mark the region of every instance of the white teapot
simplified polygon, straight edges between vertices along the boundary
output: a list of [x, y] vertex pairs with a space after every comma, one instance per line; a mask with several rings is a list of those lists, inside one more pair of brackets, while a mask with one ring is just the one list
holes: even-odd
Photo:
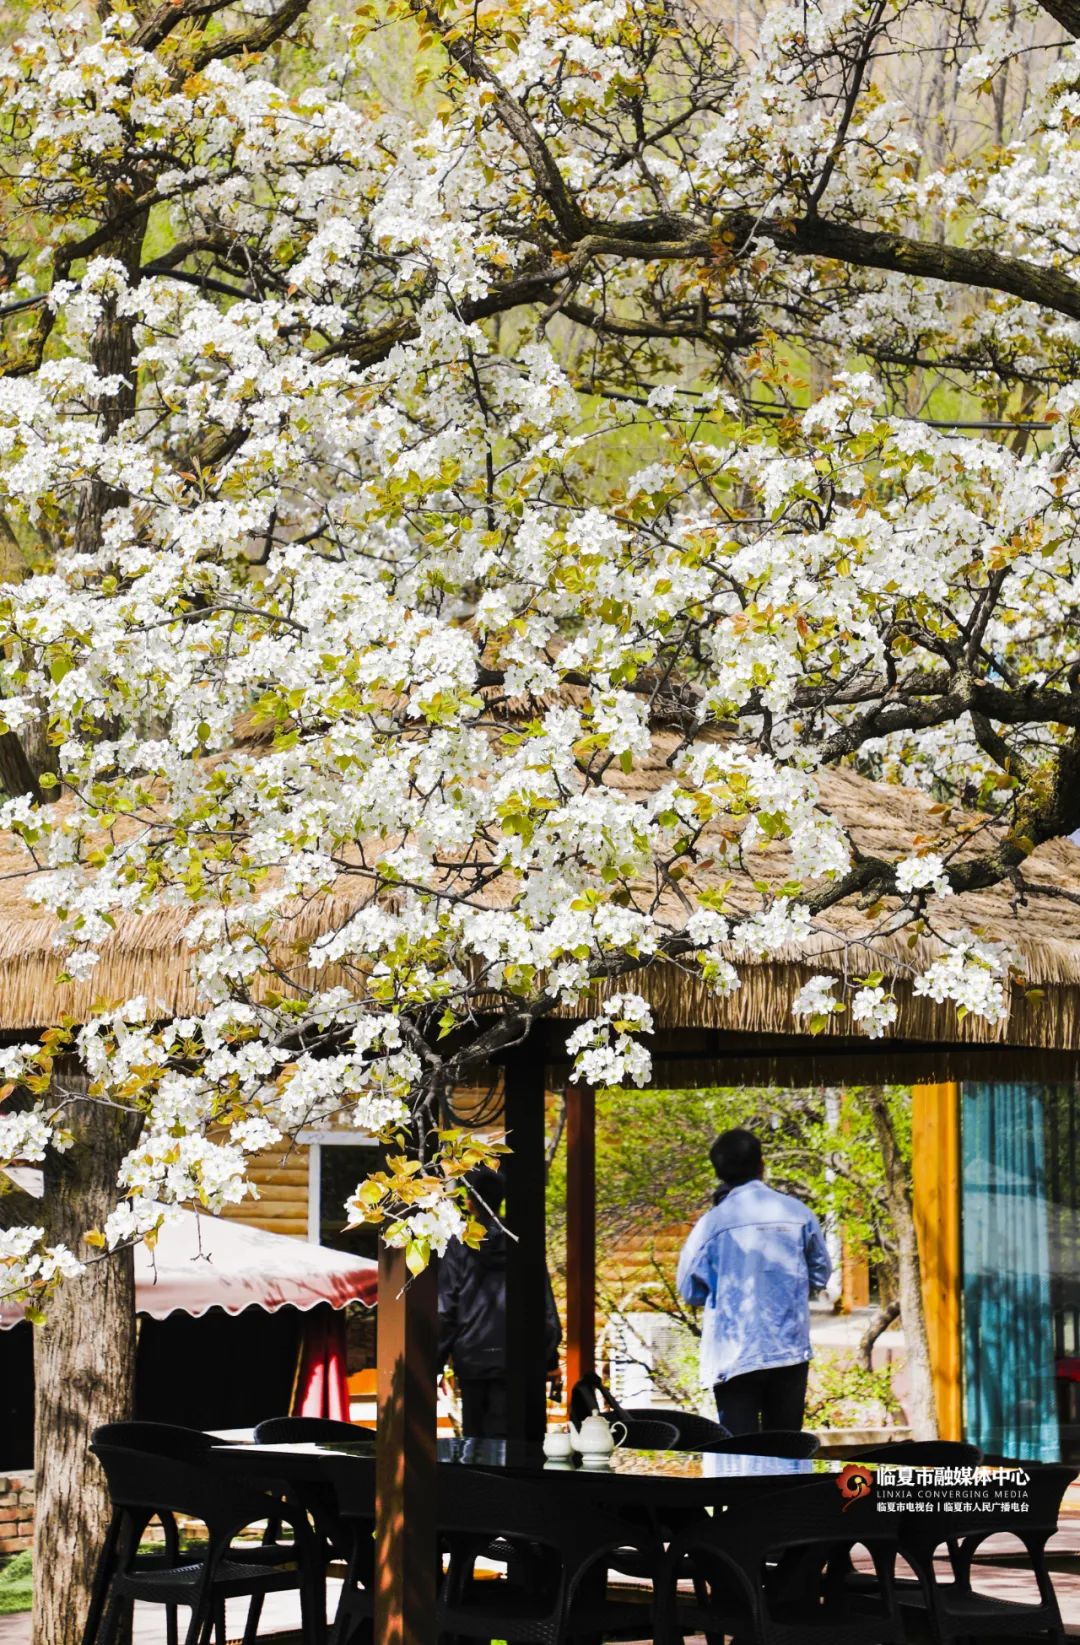
[[[606, 1463], [618, 1445], [625, 1441], [627, 1430], [624, 1424], [617, 1422], [610, 1425], [603, 1416], [595, 1413], [584, 1419], [579, 1427], [571, 1426], [571, 1442], [574, 1450], [580, 1454], [585, 1463]], [[617, 1439], [615, 1430], [622, 1430]]]

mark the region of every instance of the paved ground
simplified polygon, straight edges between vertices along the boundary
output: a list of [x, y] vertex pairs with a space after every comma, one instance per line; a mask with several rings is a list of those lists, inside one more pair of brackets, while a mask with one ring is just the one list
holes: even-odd
[[[261, 1635], [299, 1632], [300, 1622], [299, 1602], [295, 1594], [270, 1595], [265, 1602], [259, 1631]], [[165, 1638], [163, 1614], [158, 1607], [137, 1604], [135, 1608], [135, 1624], [133, 1632], [133, 1645], [163, 1645]], [[0, 1615], [0, 1645], [30, 1645], [30, 1617], [28, 1612], [7, 1616]], [[242, 1599], [227, 1601], [227, 1622], [229, 1639], [241, 1639], [248, 1603]], [[340, 1584], [330, 1583], [329, 1609], [332, 1616]]]
[[[1054, 1579], [1068, 1636], [1080, 1639], [1080, 1519], [1066, 1520], [1050, 1548], [1055, 1557]], [[975, 1587], [999, 1596], [1021, 1599], [1034, 1592], [1033, 1579], [1020, 1567], [1003, 1564], [980, 1566], [975, 1579]], [[274, 1595], [266, 1600], [259, 1635], [294, 1634], [299, 1645], [299, 1606], [295, 1595]], [[165, 1636], [162, 1615], [156, 1607], [137, 1605], [133, 1645], [163, 1645]], [[28, 1612], [11, 1616], [0, 1616], [0, 1645], [30, 1645], [30, 1620]], [[229, 1638], [237, 1641], [242, 1634], [247, 1602], [241, 1600], [228, 1602], [227, 1614]], [[987, 1544], [987, 1552], [1001, 1556], [1018, 1546], [1004, 1536]], [[340, 1585], [330, 1583], [329, 1608], [332, 1616]]]

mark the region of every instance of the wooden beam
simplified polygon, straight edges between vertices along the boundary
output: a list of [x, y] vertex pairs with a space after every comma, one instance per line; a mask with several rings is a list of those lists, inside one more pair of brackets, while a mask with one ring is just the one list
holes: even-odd
[[505, 1224], [512, 1237], [508, 1242], [506, 1288], [507, 1375], [507, 1437], [539, 1442], [546, 1429], [545, 1309], [547, 1288], [546, 1244], [545, 1085], [543, 1057], [535, 1047], [525, 1046], [508, 1057], [505, 1067], [505, 1123], [511, 1152], [505, 1166], [507, 1189]]
[[596, 1286], [595, 1094], [590, 1086], [568, 1085], [566, 1093], [567, 1199], [566, 1214], [567, 1266], [566, 1337], [567, 1395], [579, 1379], [595, 1370]]
[[913, 1212], [920, 1257], [924, 1304], [940, 1437], [947, 1440], [963, 1438], [960, 1232], [959, 1086], [955, 1082], [912, 1087]]
[[378, 1415], [376, 1449], [375, 1608], [374, 1645], [430, 1645], [437, 1636], [436, 1609], [437, 1548], [435, 1507], [437, 1495], [436, 1410], [437, 1354], [437, 1270], [434, 1262], [420, 1275], [409, 1279], [403, 1251], [380, 1244], [377, 1325], [377, 1361]]
[[[788, 1088], [861, 1084], [931, 1084], [936, 1082], [997, 1081], [1068, 1083], [1080, 1080], [1080, 1045], [1057, 1048], [989, 1043], [930, 1043], [890, 1038], [868, 1043], [865, 1036], [766, 1034], [692, 1027], [660, 1028], [649, 1039], [652, 1062], [651, 1088], [677, 1090], [711, 1086], [772, 1085]], [[570, 1062], [564, 1043], [573, 1021], [562, 1018], [538, 1026], [532, 1037], [542, 1036], [552, 1089], [568, 1078]]]

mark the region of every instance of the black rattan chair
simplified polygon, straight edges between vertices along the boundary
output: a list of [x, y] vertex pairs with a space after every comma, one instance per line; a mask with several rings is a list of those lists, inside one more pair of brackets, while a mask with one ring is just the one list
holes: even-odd
[[[678, 1534], [669, 1545], [656, 1595], [656, 1642], [672, 1645], [700, 1632], [710, 1639], [733, 1635], [754, 1645], [888, 1645], [905, 1639], [892, 1579], [897, 1549], [896, 1531], [869, 1513], [848, 1515], [834, 1478], [828, 1476], [777, 1488], [775, 1482], [739, 1504]], [[875, 1563], [876, 1585], [871, 1591], [854, 1593], [832, 1575], [832, 1562], [838, 1550], [864, 1546]], [[694, 1598], [679, 1593], [678, 1581], [693, 1571]]]
[[626, 1430], [626, 1436], [618, 1442], [630, 1449], [651, 1450], [666, 1450], [677, 1449], [678, 1433], [673, 1424], [652, 1418], [636, 1417], [629, 1414], [625, 1417], [613, 1417], [609, 1419], [613, 1426], [621, 1423]]
[[618, 1402], [610, 1390], [594, 1372], [577, 1381], [571, 1393], [569, 1412], [571, 1420], [577, 1427], [586, 1416], [600, 1412], [612, 1420], [627, 1422], [640, 1420], [665, 1422], [675, 1428], [677, 1437], [673, 1449], [701, 1450], [728, 1436], [728, 1430], [719, 1423], [698, 1413], [672, 1408], [649, 1407], [625, 1408]]
[[621, 1420], [642, 1418], [661, 1421], [675, 1427], [677, 1439], [673, 1448], [684, 1450], [703, 1450], [728, 1437], [728, 1430], [717, 1421], [694, 1412], [685, 1411], [674, 1408], [627, 1408]]
[[374, 1430], [364, 1425], [328, 1418], [304, 1416], [285, 1416], [266, 1419], [257, 1425], [254, 1431], [255, 1443], [262, 1444], [332, 1443], [360, 1439], [371, 1436]]
[[[191, 1610], [185, 1645], [206, 1645], [213, 1633], [225, 1645], [225, 1600], [299, 1590], [306, 1637], [318, 1645], [325, 1628], [325, 1589], [306, 1518], [263, 1489], [225, 1477], [214, 1463], [211, 1438], [195, 1431], [139, 1422], [107, 1425], [96, 1430], [91, 1445], [106, 1474], [113, 1512], [96, 1576], [82, 1645], [114, 1645], [130, 1625], [135, 1600], [165, 1606], [170, 1617], [181, 1606]], [[166, 1524], [166, 1517], [182, 1516], [202, 1522], [208, 1532], [206, 1549], [181, 1563], [177, 1549], [167, 1545], [164, 1556], [139, 1555], [139, 1543], [148, 1525], [156, 1518]], [[294, 1541], [288, 1548], [234, 1549], [232, 1539], [249, 1526], [275, 1516], [291, 1524]], [[250, 1645], [256, 1624], [249, 1609], [244, 1645]]]
[[332, 1451], [327, 1453], [327, 1488], [330, 1498], [329, 1518], [325, 1519], [317, 1512], [317, 1528], [325, 1528], [333, 1550], [345, 1561], [344, 1580], [329, 1638], [331, 1645], [345, 1645], [359, 1629], [366, 1635], [373, 1616], [375, 1502], [371, 1475], [355, 1470], [343, 1456], [335, 1462]]
[[[1065, 1645], [1065, 1633], [1047, 1561], [1046, 1546], [1057, 1530], [1062, 1497], [1077, 1471], [1069, 1465], [1032, 1465], [1028, 1470], [1028, 1513], [1007, 1516], [992, 1510], [944, 1511], [940, 1515], [898, 1514], [896, 1525], [900, 1555], [915, 1574], [912, 1578], [900, 1578], [895, 1585], [899, 1606], [913, 1636], [926, 1636], [939, 1645], [956, 1640], [1039, 1639]], [[971, 1586], [972, 1567], [981, 1545], [991, 1536], [1007, 1533], [1021, 1542], [1038, 1591], [1038, 1600], [1006, 1598], [981, 1592]], [[875, 1586], [876, 1578], [847, 1570], [844, 1577], [849, 1590], [864, 1595]], [[948, 1551], [952, 1580], [937, 1581], [933, 1557], [943, 1543]]]
[[[141, 1443], [148, 1450], [182, 1459], [198, 1456], [208, 1457], [213, 1441], [204, 1432], [176, 1425], [148, 1422], [130, 1422], [114, 1426], [114, 1431], [120, 1431], [135, 1444]], [[109, 1560], [114, 1549], [117, 1527], [115, 1513], [96, 1570], [84, 1632], [84, 1640], [91, 1640], [100, 1626], [104, 1608]], [[150, 1516], [149, 1524], [156, 1518], [160, 1523], [163, 1535], [163, 1550], [161, 1554], [137, 1554], [136, 1563], [140, 1569], [172, 1568], [180, 1564], [179, 1537], [175, 1514], [164, 1510]], [[166, 1645], [176, 1645], [178, 1629], [176, 1607], [171, 1605], [166, 1612]]]
[[752, 1456], [770, 1456], [786, 1459], [800, 1460], [814, 1457], [820, 1447], [816, 1434], [803, 1430], [767, 1430], [759, 1433], [729, 1436], [700, 1448], [710, 1453], [734, 1453]]
[[[980, 1448], [967, 1442], [937, 1439], [886, 1442], [876, 1445], [851, 1447], [834, 1453], [844, 1460], [873, 1462], [908, 1467], [930, 1466], [973, 1467], [983, 1458]], [[872, 1582], [872, 1578], [849, 1571], [848, 1580], [854, 1586]], [[910, 1594], [913, 1585], [910, 1579], [898, 1579], [898, 1591], [902, 1596], [906, 1590]], [[947, 1545], [950, 1561], [956, 1550], [950, 1541]], [[929, 1568], [932, 1577], [932, 1557]]]
[[977, 1446], [965, 1442], [944, 1440], [905, 1440], [874, 1445], [849, 1447], [841, 1452], [832, 1452], [846, 1460], [887, 1463], [902, 1466], [975, 1466], [982, 1460], [982, 1452]]
[[[452, 1639], [503, 1640], [509, 1645], [556, 1645], [596, 1637], [650, 1638], [653, 1631], [651, 1594], [643, 1588], [638, 1599], [608, 1588], [608, 1570], [631, 1550], [651, 1578], [659, 1573], [663, 1549], [649, 1532], [594, 1510], [575, 1507], [570, 1491], [554, 1510], [548, 1482], [486, 1474], [479, 1469], [461, 1468], [440, 1483], [439, 1528], [448, 1559], [439, 1602], [439, 1633]], [[493, 1537], [513, 1555], [517, 1551], [524, 1580], [514, 1580], [514, 1558], [508, 1558], [506, 1576], [476, 1580], [475, 1560], [491, 1546]]]
[[[370, 1620], [373, 1558], [374, 1503], [349, 1495], [350, 1514], [347, 1519], [342, 1515], [336, 1489], [330, 1484], [307, 1480], [292, 1484], [291, 1496], [308, 1513], [322, 1546], [323, 1564], [335, 1559], [345, 1564], [345, 1582], [331, 1631], [332, 1645], [341, 1645], [355, 1627]], [[257, 1425], [253, 1434], [258, 1445], [321, 1443], [328, 1445], [374, 1436], [372, 1428], [329, 1418], [291, 1416], [268, 1419]], [[262, 1602], [255, 1600], [252, 1605], [258, 1609]]]

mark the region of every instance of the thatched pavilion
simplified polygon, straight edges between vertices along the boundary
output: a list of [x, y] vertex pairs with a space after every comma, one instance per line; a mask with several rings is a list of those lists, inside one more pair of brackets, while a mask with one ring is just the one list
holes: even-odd
[[[933, 934], [873, 936], [870, 914], [848, 907], [832, 916], [834, 936], [815, 938], [815, 954], [777, 952], [765, 962], [743, 967], [743, 987], [719, 1000], [681, 968], [660, 962], [635, 975], [632, 985], [655, 1006], [654, 1081], [661, 1087], [772, 1082], [793, 1087], [864, 1082], [915, 1084], [917, 1207], [924, 1236], [923, 1262], [943, 1431], [957, 1433], [960, 1426], [959, 1087], [1007, 1082], [1028, 1086], [1076, 1080], [1080, 1074], [1080, 848], [1062, 839], [1037, 849], [1014, 880], [940, 904], [935, 917], [946, 930], [968, 929], [1010, 948], [1027, 988], [1014, 990], [1008, 1014], [994, 1026], [912, 993], [910, 973], [940, 950]], [[433, 1275], [404, 1289], [401, 1253], [382, 1253], [379, 1336], [380, 1444], [380, 1644], [430, 1645], [433, 1565], [424, 1553], [431, 1531], [435, 1369]], [[90, 982], [59, 985], [51, 922], [26, 905], [23, 847], [0, 839], [0, 1033], [21, 1037], [66, 1018], [82, 1019], [96, 1002], [142, 994], [180, 1015], [194, 1006], [182, 910], [121, 919]], [[515, 1149], [509, 1165], [508, 1223], [518, 1235], [508, 1277], [511, 1418], [515, 1434], [535, 1438], [545, 1425], [541, 1303], [544, 1263], [544, 1092], [568, 1077], [565, 1022], [548, 1021], [504, 1065], [504, 1113]], [[957, 822], [921, 794], [835, 771], [822, 778], [822, 798], [861, 852], [892, 860], [956, 834]], [[593, 1352], [593, 1142], [591, 1093], [578, 1087], [568, 1094], [568, 1358], [571, 1379], [590, 1366]], [[896, 993], [900, 1015], [890, 1038], [870, 1042], [833, 1017], [820, 1037], [810, 1038], [792, 1022], [791, 1001], [813, 971], [830, 969], [830, 961], [856, 974], [880, 970]], [[358, 904], [348, 886], [299, 910], [289, 940], [302, 944], [335, 925]], [[754, 857], [727, 893], [732, 907], [747, 906], [754, 880], [785, 881], [785, 851], [775, 848]], [[652, 769], [629, 780], [646, 788], [667, 779], [666, 759], [676, 738], [657, 736]]]

